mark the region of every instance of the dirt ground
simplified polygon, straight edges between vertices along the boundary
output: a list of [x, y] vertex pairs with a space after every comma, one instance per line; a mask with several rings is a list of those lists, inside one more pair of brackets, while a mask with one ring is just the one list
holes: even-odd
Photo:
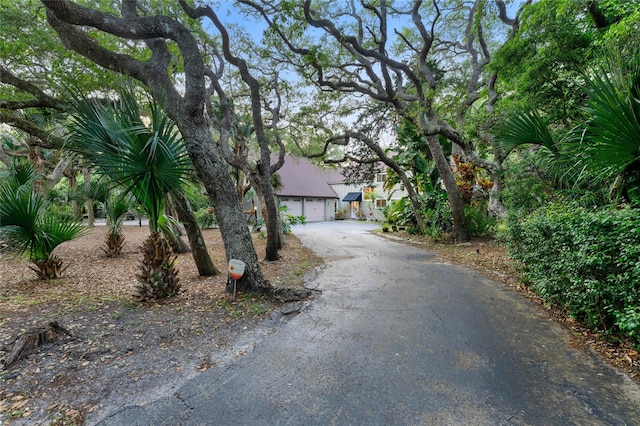
[[[24, 260], [0, 258], [0, 351], [0, 359], [6, 356], [7, 347], [16, 336], [32, 328], [56, 321], [71, 332], [72, 336], [64, 336], [33, 353], [0, 373], [0, 424], [35, 424], [76, 425], [96, 422], [110, 411], [125, 404], [139, 404], [168, 393], [188, 379], [213, 366], [224, 364], [250, 350], [256, 339], [269, 333], [268, 320], [298, 310], [301, 304], [283, 305], [241, 294], [235, 302], [224, 292], [226, 274], [208, 278], [199, 277], [190, 254], [179, 255], [180, 280], [184, 293], [163, 303], [136, 303], [133, 298], [138, 247], [149, 232], [146, 228], [126, 227], [126, 248], [121, 259], [106, 258], [101, 249], [105, 229], [98, 227], [81, 239], [61, 245], [56, 252], [69, 267], [61, 280], [39, 282]], [[638, 381], [640, 370], [638, 354], [630, 343], [615, 339], [605, 339], [582, 328], [560, 312], [543, 304], [519, 282], [519, 269], [498, 243], [481, 239], [465, 244], [435, 244], [428, 238], [399, 232], [380, 235], [425, 248], [452, 262], [472, 267], [530, 298], [571, 331], [575, 346], [599, 351], [615, 366]], [[322, 261], [290, 235], [279, 262], [262, 263], [263, 272], [274, 286], [301, 286]], [[205, 238], [217, 268], [225, 269], [226, 262], [219, 231], [205, 230]], [[265, 240], [254, 233], [254, 243], [260, 256], [264, 253]]]
[[[235, 302], [226, 292], [226, 261], [219, 230], [204, 230], [205, 240], [217, 268], [225, 272], [219, 276], [200, 278], [190, 253], [178, 255], [178, 270], [183, 293], [162, 303], [134, 303], [136, 263], [139, 257], [138, 248], [149, 232], [147, 228], [125, 227], [126, 244], [121, 258], [107, 258], [101, 248], [106, 228], [97, 226], [90, 234], [59, 246], [55, 252], [69, 266], [60, 280], [39, 281], [25, 260], [0, 258], [0, 351], [0, 359], [5, 358], [12, 342], [20, 333], [55, 321], [71, 332], [71, 336], [63, 336], [0, 372], [0, 424], [54, 424], [59, 425], [93, 423], [105, 412], [124, 404], [141, 403], [170, 390], [199, 372], [243, 354], [246, 348], [238, 344], [241, 337], [255, 333], [261, 323], [281, 310], [295, 311], [295, 306], [284, 306], [259, 298], [240, 294]], [[292, 236], [288, 236], [280, 261], [262, 263], [263, 274], [275, 286], [302, 286], [305, 276], [323, 262]], [[265, 239], [253, 233], [258, 256], [264, 256]]]

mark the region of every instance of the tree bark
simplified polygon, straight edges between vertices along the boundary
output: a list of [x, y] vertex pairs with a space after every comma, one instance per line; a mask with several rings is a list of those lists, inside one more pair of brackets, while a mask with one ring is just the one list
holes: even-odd
[[[66, 47], [79, 53], [103, 67], [132, 77], [146, 84], [153, 96], [164, 101], [166, 112], [177, 124], [197, 173], [212, 201], [228, 258], [240, 259], [247, 265], [242, 279], [238, 281], [238, 290], [243, 291], [268, 291], [272, 289], [262, 274], [250, 233], [237, 197], [232, 178], [207, 125], [204, 114], [205, 103], [209, 95], [205, 76], [216, 77], [206, 71], [198, 44], [188, 27], [168, 16], [138, 16], [136, 1], [122, 2], [123, 18], [84, 7], [68, 0], [40, 0], [47, 7], [47, 20], [56, 31]], [[144, 62], [129, 55], [112, 51], [103, 47], [75, 26], [89, 26], [127, 40], [143, 40], [152, 52], [151, 57]], [[173, 55], [165, 40], [173, 40], [180, 51], [184, 68], [184, 85], [179, 91], [171, 79]]]
[[[192, 250], [189, 246], [181, 237], [183, 234], [180, 224], [173, 221], [169, 223], [172, 232], [166, 236], [174, 253], [187, 253]], [[165, 202], [165, 215], [175, 219], [179, 220], [179, 215], [173, 198], [171, 194], [167, 194]]]
[[[87, 197], [85, 201], [87, 212], [87, 226], [91, 228], [94, 227], [95, 218], [93, 208], [93, 201], [91, 198]], [[91, 185], [90, 178], [91, 175], [88, 167], [83, 168], [84, 184], [84, 189], [86, 193]]]
[[[237, 281], [237, 291], [246, 292], [259, 291], [268, 292], [273, 288], [264, 278], [261, 271], [249, 229], [237, 197], [236, 189], [229, 173], [227, 165], [222, 158], [211, 138], [208, 126], [185, 117], [177, 121], [187, 144], [187, 149], [200, 178], [215, 207], [215, 214], [223, 239], [227, 261], [231, 259], [238, 259], [244, 262], [246, 266], [245, 272], [241, 279]], [[233, 292], [233, 285], [227, 285], [227, 292]]]
[[489, 190], [489, 202], [487, 210], [491, 216], [498, 218], [504, 218], [507, 214], [507, 209], [500, 198], [502, 190], [502, 183], [501, 179], [496, 177], [492, 179], [493, 183], [493, 187]]
[[192, 255], [196, 264], [200, 276], [212, 276], [217, 275], [221, 272], [215, 266], [209, 254], [201, 231], [188, 199], [181, 193], [176, 193], [172, 195], [174, 199], [179, 220], [183, 223], [189, 240], [192, 251]]
[[427, 144], [432, 155], [439, 173], [443, 181], [447, 195], [448, 202], [451, 210], [453, 221], [453, 232], [455, 241], [466, 242], [470, 240], [470, 233], [468, 228], [467, 221], [464, 211], [464, 202], [460, 196], [459, 188], [456, 183], [448, 161], [445, 156], [437, 136], [427, 136]]
[[277, 244], [279, 249], [283, 248], [286, 242], [282, 224], [282, 215], [280, 209], [278, 198], [278, 197], [275, 191], [274, 192], [274, 202], [276, 206], [277, 210], [278, 234], [277, 238], [278, 238]]
[[278, 208], [275, 193], [271, 184], [270, 172], [261, 169], [271, 167], [268, 161], [265, 166], [261, 161], [257, 166], [260, 177], [260, 181], [262, 188], [262, 192], [267, 214], [265, 220], [265, 224], [267, 231], [267, 240], [265, 256], [265, 260], [274, 261], [281, 257], [278, 253], [279, 245], [279, 239], [278, 228], [281, 228], [278, 213]]

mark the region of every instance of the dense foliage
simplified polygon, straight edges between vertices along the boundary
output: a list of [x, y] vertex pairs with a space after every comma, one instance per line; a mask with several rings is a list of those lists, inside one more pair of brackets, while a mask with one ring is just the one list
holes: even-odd
[[61, 259], [54, 255], [55, 248], [64, 242], [69, 241], [82, 235], [85, 229], [84, 224], [74, 218], [58, 214], [55, 204], [48, 201], [46, 196], [42, 193], [41, 186], [34, 166], [27, 162], [16, 162], [5, 172], [0, 181], [0, 252], [6, 252], [18, 255], [26, 255], [35, 267], [31, 267], [40, 279], [52, 279], [59, 278], [64, 270], [63, 263]]
[[569, 314], [591, 327], [607, 331], [618, 331], [636, 339], [640, 338], [640, 219], [640, 213], [637, 209], [608, 207], [596, 209], [586, 209], [571, 203], [549, 205], [536, 211], [525, 219], [511, 224], [509, 241], [512, 256], [523, 263], [527, 280], [533, 290], [548, 302], [565, 308]]

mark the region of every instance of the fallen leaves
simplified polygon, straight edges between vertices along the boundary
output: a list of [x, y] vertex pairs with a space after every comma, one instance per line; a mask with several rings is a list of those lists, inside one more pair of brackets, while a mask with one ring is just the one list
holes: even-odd
[[[96, 228], [80, 239], [62, 244], [55, 251], [70, 266], [61, 280], [44, 282], [34, 279], [25, 260], [0, 258], [0, 276], [4, 277], [0, 293], [0, 349], [21, 331], [45, 321], [56, 319], [72, 333], [74, 337], [49, 344], [22, 360], [3, 376], [4, 380], [0, 389], [0, 421], [26, 416], [32, 424], [48, 424], [56, 419], [58, 424], [82, 424], [85, 418], [106, 405], [125, 405], [145, 396], [148, 390], [172, 385], [201, 371], [224, 364], [224, 359], [215, 356], [242, 333], [252, 330], [259, 322], [249, 308], [261, 305], [260, 314], [268, 313], [273, 307], [265, 302], [242, 295], [246, 303], [229, 310], [218, 307], [218, 300], [225, 300], [225, 276], [199, 277], [190, 254], [180, 255], [180, 276], [185, 292], [178, 297], [158, 303], [134, 303], [130, 296], [134, 293], [136, 264], [138, 258], [137, 247], [148, 234], [148, 229], [127, 227], [125, 231], [127, 242], [121, 258], [106, 258], [101, 250], [103, 228]], [[274, 282], [274, 277], [295, 277], [285, 285], [300, 285], [303, 279], [292, 273], [305, 263], [309, 271], [322, 262], [313, 253], [305, 249], [295, 237], [290, 237], [282, 253], [283, 261], [262, 264], [264, 277]], [[218, 230], [207, 230], [204, 234], [210, 253], [219, 266], [226, 259]], [[255, 238], [254, 243], [259, 254], [264, 253], [265, 239]]]

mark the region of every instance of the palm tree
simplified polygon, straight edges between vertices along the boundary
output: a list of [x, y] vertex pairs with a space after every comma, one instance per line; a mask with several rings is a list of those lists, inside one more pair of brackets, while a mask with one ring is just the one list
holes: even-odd
[[635, 205], [640, 205], [640, 59], [636, 54], [631, 61], [625, 63], [619, 58], [610, 59], [589, 79], [587, 87], [588, 103], [584, 110], [588, 118], [583, 138], [575, 147], [584, 153], [580, 161], [601, 181], [610, 183], [610, 190], [615, 199], [622, 199]]
[[143, 123], [140, 108], [132, 88], [123, 88], [119, 93], [119, 101], [102, 103], [84, 98], [77, 101], [74, 119], [74, 135], [70, 148], [79, 153], [95, 167], [98, 174], [106, 175], [126, 193], [130, 193], [143, 208], [149, 220], [151, 234], [142, 245], [143, 258], [139, 265], [138, 284], [137, 288], [140, 300], [144, 300], [169, 297], [178, 293], [180, 288], [175, 261], [169, 244], [163, 233], [167, 228], [161, 227], [166, 221], [163, 215], [166, 194], [179, 189], [189, 168], [190, 162], [176, 127], [159, 105], [152, 100], [148, 101], [150, 128]]
[[106, 217], [107, 221], [107, 229], [105, 237], [105, 247], [103, 250], [107, 257], [116, 257], [120, 256], [125, 240], [122, 230], [122, 226], [128, 214], [133, 208], [132, 200], [128, 197], [115, 194], [106, 199], [102, 206], [102, 210]]
[[540, 115], [536, 111], [520, 113], [507, 120], [497, 133], [499, 143], [507, 153], [519, 145], [536, 144], [542, 147], [538, 153], [539, 165], [554, 176], [557, 183], [563, 180], [586, 186], [608, 186], [615, 201], [622, 199], [635, 205], [640, 204], [640, 58], [636, 57], [624, 65], [620, 59], [609, 59], [587, 80], [586, 89], [587, 101], [584, 109], [584, 122], [559, 137], [553, 135]]
[[52, 279], [59, 278], [65, 270], [62, 259], [53, 254], [54, 249], [62, 243], [81, 236], [86, 229], [81, 221], [56, 215], [46, 201], [44, 195], [35, 191], [33, 185], [36, 180], [36, 168], [30, 163], [22, 162], [13, 164], [9, 171], [9, 177], [5, 179], [0, 187], [0, 250], [17, 255], [26, 255], [35, 266], [30, 268], [36, 273], [40, 279]]

